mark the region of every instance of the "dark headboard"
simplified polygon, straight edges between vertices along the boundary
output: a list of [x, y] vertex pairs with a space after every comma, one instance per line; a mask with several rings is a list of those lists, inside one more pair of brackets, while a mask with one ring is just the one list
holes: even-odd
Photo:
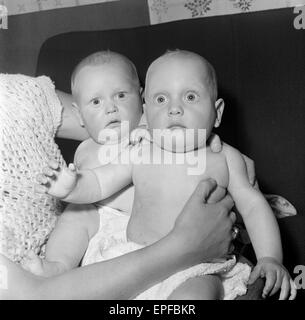
[[[46, 74], [52, 78], [58, 89], [70, 92], [70, 75], [73, 68], [80, 59], [93, 52], [103, 49], [110, 49], [126, 55], [136, 64], [142, 83], [148, 66], [154, 59], [169, 49], [179, 48], [194, 51], [206, 57], [216, 68], [219, 82], [219, 95], [225, 99], [226, 107], [222, 125], [218, 132], [223, 140], [234, 146], [255, 160], [258, 178], [264, 192], [282, 195], [291, 201], [298, 209], [298, 216], [281, 220], [280, 224], [285, 252], [285, 261], [291, 271], [298, 264], [305, 264], [305, 144], [305, 31], [293, 29], [293, 8], [253, 13], [196, 19], [131, 29], [89, 32], [77, 32], [61, 34], [47, 40], [42, 46], [37, 66], [37, 75]], [[65, 157], [71, 160], [74, 155], [68, 144], [61, 143], [61, 147], [65, 149]]]

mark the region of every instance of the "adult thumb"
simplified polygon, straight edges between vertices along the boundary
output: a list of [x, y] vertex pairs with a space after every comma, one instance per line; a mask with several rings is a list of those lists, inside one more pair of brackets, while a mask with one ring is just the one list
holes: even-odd
[[206, 179], [208, 180], [201, 180], [197, 186], [193, 194], [194, 197], [196, 197], [200, 198], [202, 202], [207, 203], [207, 201], [210, 195], [215, 189], [217, 186], [217, 184], [215, 180], [211, 179]]

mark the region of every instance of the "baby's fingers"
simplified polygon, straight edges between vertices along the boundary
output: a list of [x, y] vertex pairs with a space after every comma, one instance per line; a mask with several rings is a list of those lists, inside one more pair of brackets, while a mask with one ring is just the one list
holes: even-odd
[[58, 170], [59, 168], [59, 163], [53, 160], [51, 160], [48, 162], [48, 166], [52, 169], [54, 170]]
[[280, 271], [278, 271], [276, 275], [276, 282], [270, 294], [270, 296], [274, 295], [281, 287], [283, 279], [283, 273], [282, 275]]
[[69, 171], [73, 173], [76, 173], [76, 166], [72, 163], [70, 163], [68, 167]]
[[280, 295], [279, 300], [286, 300], [289, 294], [290, 290], [290, 282], [288, 276], [285, 276], [283, 279], [281, 288], [281, 292]]
[[48, 192], [48, 188], [44, 186], [39, 184], [35, 184], [34, 187], [34, 191], [38, 193], [44, 194]]
[[52, 177], [55, 176], [56, 172], [54, 171], [55, 170], [49, 167], [44, 167], [42, 170], [43, 174], [48, 177]]
[[293, 280], [291, 278], [290, 280], [290, 287], [291, 287], [289, 300], [294, 300], [296, 298], [297, 292], [297, 288]]
[[266, 274], [266, 281], [265, 286], [263, 290], [263, 298], [266, 298], [274, 286], [276, 281], [276, 272], [272, 271], [268, 271]]
[[218, 135], [212, 133], [209, 139], [210, 145], [212, 152], [219, 153], [217, 152], [221, 152], [222, 148], [222, 143]]
[[43, 174], [38, 174], [36, 177], [36, 181], [40, 184], [47, 184], [49, 182], [49, 178]]

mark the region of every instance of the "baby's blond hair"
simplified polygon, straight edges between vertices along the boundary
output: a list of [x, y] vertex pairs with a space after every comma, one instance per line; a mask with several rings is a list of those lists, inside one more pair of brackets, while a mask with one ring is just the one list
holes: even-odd
[[[207, 75], [207, 82], [212, 98], [216, 101], [218, 94], [217, 78], [215, 69], [214, 68], [210, 62], [200, 55], [191, 51], [176, 49], [174, 50], [168, 50], [162, 55], [158, 58], [152, 62], [148, 69], [146, 76], [146, 81], [147, 81], [149, 73], [151, 70], [154, 64], [162, 59], [172, 57], [192, 57], [201, 61], [204, 66], [206, 67]], [[147, 87], [147, 83], [146, 82], [145, 87], [146, 88]]]
[[80, 70], [86, 66], [96, 66], [110, 63], [116, 61], [122, 62], [126, 65], [129, 70], [132, 80], [134, 80], [136, 86], [140, 86], [139, 80], [136, 68], [134, 64], [125, 56], [115, 52], [108, 50], [103, 51], [99, 51], [92, 54], [86, 57], [79, 62], [74, 69], [71, 76], [71, 87], [72, 95], [75, 91], [75, 81], [76, 77]]

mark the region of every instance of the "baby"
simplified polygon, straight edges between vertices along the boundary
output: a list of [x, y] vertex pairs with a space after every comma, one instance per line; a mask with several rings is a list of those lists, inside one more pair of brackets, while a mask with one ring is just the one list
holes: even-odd
[[[205, 59], [194, 53], [179, 50], [165, 54], [152, 63], [147, 72], [145, 91], [145, 113], [151, 138], [133, 147], [128, 147], [112, 163], [92, 169], [77, 171], [73, 168], [58, 168], [57, 164], [51, 163], [40, 179], [40, 192], [46, 192], [68, 202], [79, 203], [93, 203], [109, 197], [133, 183], [135, 188], [134, 200], [130, 220], [116, 212], [109, 212], [100, 215], [99, 233], [96, 229], [96, 214], [87, 214], [80, 225], [67, 225], [57, 232], [64, 250], [59, 251], [54, 262], [70, 265], [76, 251], [82, 252], [91, 239], [83, 264], [111, 258], [153, 243], [165, 235], [173, 228], [176, 218], [200, 180], [211, 178], [217, 181], [217, 186], [209, 199], [210, 202], [218, 201], [227, 191], [231, 194], [248, 230], [258, 261], [250, 277], [266, 276], [264, 294], [273, 293], [281, 288], [281, 298], [287, 297], [289, 290], [292, 298], [295, 294], [294, 285], [287, 271], [282, 265], [282, 253], [280, 236], [278, 226], [270, 207], [260, 192], [252, 187], [248, 181], [246, 166], [241, 154], [231, 146], [225, 144], [221, 153], [213, 153], [206, 141], [210, 137], [212, 129], [220, 125], [224, 104], [223, 99], [217, 99], [217, 83], [214, 69]], [[238, 263], [233, 259], [201, 264], [176, 274], [139, 295], [137, 299], [232, 299], [246, 291], [245, 285], [249, 278], [250, 270], [248, 266]], [[195, 162], [199, 170], [189, 170]]]
[[[85, 58], [76, 66], [71, 77], [71, 87], [74, 101], [73, 106], [81, 126], [85, 126], [90, 138], [81, 143], [75, 153], [74, 162], [78, 169], [91, 169], [101, 166], [101, 163], [105, 164], [104, 154], [110, 153], [113, 157], [117, 156], [116, 152], [128, 147], [130, 131], [136, 128], [142, 115], [142, 101], [141, 94], [142, 90], [134, 64], [124, 56], [110, 51], [99, 51]], [[66, 263], [56, 263], [58, 256], [70, 246], [62, 239], [61, 230], [65, 230], [66, 235], [73, 244], [74, 238], [81, 236], [73, 228], [79, 224], [78, 219], [86, 220], [87, 215], [98, 217], [96, 205], [81, 206], [77, 205], [69, 205], [58, 220], [55, 230], [51, 235], [46, 248], [46, 260], [38, 260], [32, 251], [24, 264], [25, 268], [38, 275], [51, 276], [77, 266], [88, 246], [83, 246], [83, 251], [74, 252], [74, 259]], [[133, 186], [128, 186], [111, 197], [97, 204], [105, 210], [112, 208], [118, 210], [123, 214], [130, 215], [134, 194]], [[91, 229], [94, 234], [95, 227], [99, 225], [98, 219]], [[133, 139], [137, 139], [136, 135], [139, 131], [133, 130]], [[44, 180], [44, 176], [39, 174], [38, 179]], [[130, 126], [121, 126], [125, 122]], [[70, 227], [73, 232], [69, 233]]]

